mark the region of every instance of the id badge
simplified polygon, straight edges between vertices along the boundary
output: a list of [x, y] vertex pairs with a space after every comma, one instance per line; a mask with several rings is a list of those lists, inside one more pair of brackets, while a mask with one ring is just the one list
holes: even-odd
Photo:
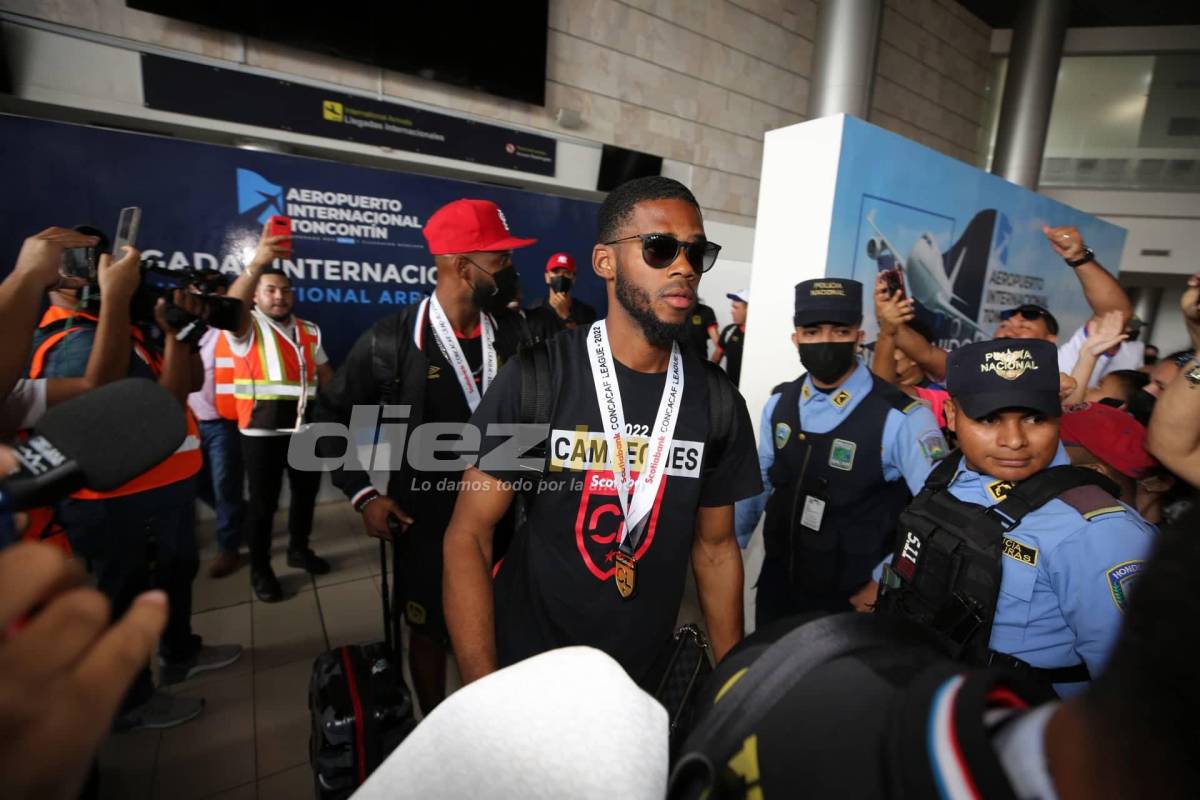
[[813, 533], [819, 533], [826, 507], [826, 500], [813, 495], [805, 495], [804, 504], [801, 519], [801, 526]]

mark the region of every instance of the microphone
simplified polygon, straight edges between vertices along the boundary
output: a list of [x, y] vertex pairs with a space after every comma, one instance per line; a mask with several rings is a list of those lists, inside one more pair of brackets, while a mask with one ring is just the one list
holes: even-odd
[[185, 411], [172, 394], [149, 379], [129, 378], [106, 385], [53, 407], [40, 418], [28, 440], [12, 448], [19, 465], [16, 472], [0, 480], [0, 511], [15, 511], [52, 503], [81, 488], [104, 492], [116, 489], [171, 456], [187, 435]]

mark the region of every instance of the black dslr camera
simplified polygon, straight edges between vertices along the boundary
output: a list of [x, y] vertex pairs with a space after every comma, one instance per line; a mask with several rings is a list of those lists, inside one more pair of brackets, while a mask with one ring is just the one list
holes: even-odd
[[[225, 330], [237, 330], [242, 306], [240, 300], [216, 293], [226, 285], [225, 276], [214, 270], [201, 270], [190, 268], [175, 270], [152, 265], [144, 260], [141, 265], [142, 280], [131, 301], [131, 320], [136, 324], [154, 324], [154, 307], [160, 297], [166, 299], [167, 307], [164, 314], [168, 323], [179, 332], [177, 338], [196, 347], [207, 326]], [[187, 291], [202, 302], [204, 310], [198, 317], [172, 303], [171, 293], [178, 289]]]
[[[131, 300], [131, 320], [134, 324], [153, 328], [156, 324], [154, 310], [159, 297], [167, 300], [165, 315], [168, 323], [178, 331], [177, 338], [196, 347], [207, 327], [236, 331], [241, 312], [241, 301], [218, 294], [219, 289], [227, 285], [227, 278], [218, 271], [189, 268], [174, 270], [152, 265], [147, 259], [140, 263], [141, 281]], [[97, 272], [99, 255], [109, 251], [109, 239], [100, 229], [82, 224], [74, 229], [99, 238], [97, 246], [65, 250], [60, 272], [65, 280], [64, 286], [86, 287], [86, 293], [92, 297], [98, 296]], [[118, 224], [117, 251], [124, 244], [134, 245], [141, 209], [124, 209]], [[172, 292], [177, 289], [188, 291], [202, 300], [204, 310], [198, 317], [173, 304]], [[113, 258], [119, 258], [122, 253], [114, 253]]]

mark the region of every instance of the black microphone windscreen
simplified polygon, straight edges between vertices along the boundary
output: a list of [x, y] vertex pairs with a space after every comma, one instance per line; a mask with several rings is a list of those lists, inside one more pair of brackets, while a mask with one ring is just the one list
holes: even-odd
[[66, 456], [78, 464], [85, 479], [85, 487], [97, 491], [109, 491], [119, 487], [163, 461], [179, 447], [187, 435], [185, 410], [170, 392], [148, 379], [128, 378], [101, 387], [53, 407], [44, 414], [35, 426], [35, 433], [42, 435]]

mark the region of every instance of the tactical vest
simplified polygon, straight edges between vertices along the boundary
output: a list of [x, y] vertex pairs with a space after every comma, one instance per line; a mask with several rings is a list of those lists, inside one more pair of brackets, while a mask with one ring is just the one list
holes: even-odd
[[1018, 658], [988, 649], [1002, 576], [1002, 556], [1008, 540], [1004, 535], [1018, 526], [1023, 518], [1048, 502], [1083, 486], [1096, 486], [1115, 496], [1116, 488], [1107, 478], [1092, 470], [1070, 466], [1051, 467], [1018, 484], [996, 505], [987, 507], [955, 498], [948, 489], [963, 455], [956, 451], [937, 464], [920, 493], [900, 516], [892, 562], [884, 570], [875, 612], [911, 619], [930, 631], [950, 657], [975, 665], [998, 664], [1028, 671], [1054, 684], [1090, 680], [1085, 664], [1055, 669], [1035, 668]]
[[[776, 388], [781, 395], [771, 419], [776, 459], [767, 474], [774, 490], [767, 504], [764, 528], [765, 557], [783, 564], [791, 584], [813, 594], [841, 591], [850, 594], [870, 579], [870, 571], [889, 550], [897, 516], [911, 497], [903, 481], [889, 482], [884, 479], [881, 457], [884, 425], [891, 409], [906, 410], [916, 402], [874, 377], [871, 391], [835, 429], [819, 434], [802, 430], [798, 413], [803, 381], [805, 376]], [[807, 495], [826, 500], [819, 532], [802, 525]], [[839, 390], [835, 389], [830, 400], [836, 398]]]

